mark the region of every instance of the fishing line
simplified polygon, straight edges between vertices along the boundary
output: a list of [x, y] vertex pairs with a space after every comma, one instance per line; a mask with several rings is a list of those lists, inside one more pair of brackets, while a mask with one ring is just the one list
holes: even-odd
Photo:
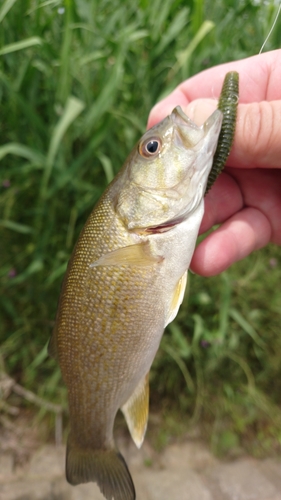
[[280, 1], [279, 6], [277, 12], [277, 13], [274, 20], [270, 30], [259, 52], [259, 54], [261, 54], [272, 32], [275, 26], [281, 10], [281, 3]]

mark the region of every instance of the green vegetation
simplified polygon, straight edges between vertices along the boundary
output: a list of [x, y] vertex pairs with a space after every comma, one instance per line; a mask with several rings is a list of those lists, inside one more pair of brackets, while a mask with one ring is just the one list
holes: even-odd
[[[66, 392], [54, 361], [47, 357], [46, 344], [51, 333], [63, 274], [74, 243], [91, 209], [107, 184], [117, 172], [134, 144], [145, 129], [148, 114], [154, 103], [184, 79], [212, 65], [257, 54], [272, 24], [277, 8], [276, 3], [251, 0], [132, 0], [128, 1], [96, 0], [3, 0], [0, 7], [0, 99], [1, 103], [0, 142], [0, 263], [1, 296], [0, 301], [0, 367], [24, 386], [50, 401], [66, 404]], [[257, 454], [280, 450], [281, 438], [280, 386], [281, 382], [280, 290], [281, 272], [280, 248], [269, 247], [240, 263], [221, 276], [209, 279], [191, 276], [189, 300], [185, 299], [177, 320], [168, 328], [152, 371], [152, 407], [162, 407], [163, 416], [172, 401], [183, 421], [200, 422], [218, 453], [241, 444]], [[280, 47], [280, 18], [264, 50]]]

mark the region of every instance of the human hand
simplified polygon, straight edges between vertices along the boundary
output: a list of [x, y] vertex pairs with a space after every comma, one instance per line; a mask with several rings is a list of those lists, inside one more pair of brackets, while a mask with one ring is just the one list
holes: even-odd
[[180, 84], [171, 94], [153, 108], [149, 116], [148, 127], [152, 126], [169, 114], [176, 105], [180, 105], [186, 114], [199, 125], [215, 110], [225, 74], [229, 71], [238, 71], [240, 92], [235, 137], [231, 153], [227, 161], [227, 165], [205, 198], [205, 212], [199, 233], [202, 233], [219, 223], [220, 227], [207, 236], [196, 248], [191, 264], [191, 269], [200, 275], [209, 276], [218, 274], [240, 259], [271, 242], [281, 245], [281, 49], [249, 58], [217, 66], [204, 71]]

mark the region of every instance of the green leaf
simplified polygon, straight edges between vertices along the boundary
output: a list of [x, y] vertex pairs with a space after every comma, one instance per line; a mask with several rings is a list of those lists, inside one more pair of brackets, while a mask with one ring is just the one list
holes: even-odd
[[98, 156], [99, 159], [102, 164], [108, 184], [112, 181], [114, 177], [114, 173], [111, 160], [110, 159], [110, 158], [105, 155], [101, 153]]
[[132, 33], [128, 36], [128, 41], [133, 42], [131, 41], [136, 41], [146, 37], [149, 36], [149, 32], [146, 30], [138, 30]]
[[41, 190], [41, 194], [44, 199], [48, 183], [51, 173], [55, 157], [59, 148], [62, 139], [65, 133], [68, 128], [82, 111], [86, 105], [83, 102], [75, 97], [71, 96], [67, 100], [64, 111], [53, 132], [51, 139], [47, 156], [45, 173], [43, 178]]
[[230, 317], [246, 332], [254, 341], [259, 346], [264, 349], [266, 346], [265, 342], [261, 339], [255, 330], [249, 322], [243, 317], [239, 311], [234, 308], [231, 308], [229, 312]]
[[204, 0], [196, 0], [196, 2], [194, 2], [193, 12], [191, 20], [192, 32], [195, 35], [198, 31], [204, 20]]
[[171, 7], [175, 0], [154, 0], [153, 2], [149, 2], [149, 14], [148, 18], [152, 26], [151, 33], [152, 38], [156, 41], [159, 36], [160, 37], [164, 26], [168, 19], [170, 13]]
[[6, 0], [2, 6], [0, 10], [0, 24], [8, 12], [12, 7], [17, 0]]
[[186, 365], [179, 355], [178, 354], [176, 350], [171, 347], [168, 343], [163, 343], [161, 347], [176, 363], [181, 371], [186, 383], [188, 389], [190, 393], [194, 393], [195, 387], [194, 388], [194, 383]]
[[59, 278], [66, 272], [67, 266], [67, 262], [65, 262], [62, 264], [51, 273], [46, 280], [46, 285], [50, 285]]
[[88, 54], [84, 55], [77, 60], [77, 65], [78, 63], [81, 67], [85, 65], [106, 57], [108, 56], [108, 53], [105, 51], [95, 51]]
[[117, 57], [109, 77], [107, 81], [98, 96], [96, 100], [90, 108], [85, 118], [84, 123], [84, 128], [89, 133], [94, 124], [98, 121], [102, 114], [108, 111], [114, 101], [119, 84], [123, 73], [124, 55], [124, 51], [121, 49]]
[[66, 2], [65, 6], [64, 23], [63, 38], [61, 46], [60, 61], [60, 72], [59, 77], [57, 83], [57, 100], [63, 104], [64, 104], [66, 100], [66, 96], [70, 95], [71, 89], [71, 62], [72, 58], [71, 49], [71, 43], [73, 34], [73, 30], [71, 29], [72, 17], [72, 9], [71, 2]]
[[176, 53], [177, 63], [173, 67], [169, 75], [170, 79], [173, 76], [183, 67], [186, 72], [187, 65], [190, 58], [192, 54], [196, 49], [199, 44], [212, 29], [214, 29], [215, 25], [212, 21], [206, 20], [202, 25], [187, 47], [183, 50]]
[[43, 42], [41, 38], [37, 37], [32, 37], [27, 39], [7, 45], [0, 49], [0, 55], [4, 55], [10, 53], [29, 48], [35, 45], [42, 45]]
[[45, 360], [48, 356], [48, 349], [49, 339], [48, 341], [37, 355], [31, 363], [28, 368], [29, 369], [34, 369], [41, 365]]
[[187, 24], [188, 15], [190, 10], [184, 7], [175, 17], [169, 25], [167, 30], [160, 39], [160, 42], [156, 48], [154, 54], [156, 56], [164, 52], [164, 50], [167, 46], [170, 43], [177, 38], [180, 33]]
[[221, 276], [222, 283], [220, 300], [219, 319], [219, 331], [221, 338], [224, 338], [227, 333], [228, 329], [229, 319], [229, 311], [231, 299], [231, 293], [232, 291], [230, 282], [227, 273], [222, 273]]
[[28, 160], [33, 163], [40, 164], [44, 165], [44, 156], [28, 147], [18, 143], [8, 143], [0, 147], [0, 160], [1, 160], [8, 154], [13, 154], [13, 155], [25, 158]]
[[175, 344], [178, 353], [182, 358], [187, 359], [191, 356], [191, 348], [182, 330], [177, 324], [176, 322], [172, 322], [169, 326], [170, 330], [171, 330], [173, 343]]
[[4, 228], [12, 230], [19, 233], [24, 234], [32, 233], [33, 231], [34, 230], [30, 227], [13, 221], [7, 220], [0, 220], [0, 226], [4, 227]]
[[198, 314], [195, 314], [191, 317], [193, 317], [194, 323], [194, 331], [193, 335], [192, 344], [193, 346], [197, 346], [198, 345], [200, 340], [203, 335], [204, 331], [204, 321], [202, 317]]
[[36, 258], [22, 273], [17, 276], [11, 281], [11, 285], [15, 285], [23, 282], [32, 275], [42, 270], [44, 266], [42, 260], [37, 258]]
[[[46, 124], [42, 118], [34, 108], [34, 102], [30, 102], [22, 92], [17, 92], [15, 89], [15, 82], [10, 79], [5, 73], [0, 70], [0, 82], [7, 92], [10, 99], [6, 101], [11, 103], [10, 98], [16, 103], [18, 111], [16, 112], [14, 117], [13, 114], [9, 116], [11, 123], [15, 117], [16, 123], [16, 129], [20, 128], [21, 120], [18, 120], [19, 115], [19, 111], [25, 116], [27, 123], [39, 132], [43, 134], [46, 133]], [[7, 109], [9, 109], [8, 104], [7, 105]], [[14, 56], [17, 58], [17, 55]]]
[[50, 5], [56, 6], [56, 5], [58, 6], [62, 4], [62, 1], [60, 0], [46, 0], [46, 1], [41, 3], [38, 5], [33, 6], [32, 8], [27, 11], [27, 15], [29, 15], [35, 11], [39, 9], [43, 8]]

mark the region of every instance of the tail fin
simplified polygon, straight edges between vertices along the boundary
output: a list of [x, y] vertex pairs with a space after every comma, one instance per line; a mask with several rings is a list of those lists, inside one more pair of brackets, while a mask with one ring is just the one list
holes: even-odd
[[73, 485], [77, 485], [81, 483], [92, 482], [97, 482], [102, 493], [107, 500], [135, 500], [136, 497], [134, 485], [129, 471], [125, 461], [121, 454], [113, 449], [105, 450], [101, 450], [83, 449], [74, 447], [70, 436], [69, 436], [66, 455], [66, 478], [69, 483]]

